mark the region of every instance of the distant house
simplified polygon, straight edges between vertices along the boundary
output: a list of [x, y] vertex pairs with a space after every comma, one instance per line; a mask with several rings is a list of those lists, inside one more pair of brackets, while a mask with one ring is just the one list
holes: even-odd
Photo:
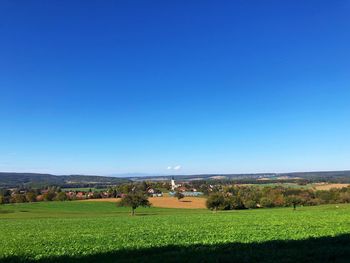
[[183, 186], [179, 186], [181, 187], [177, 187], [176, 190], [182, 192], [186, 192], [187, 190], [187, 188]]
[[101, 194], [103, 198], [107, 198], [110, 197], [109, 193], [107, 192], [102, 192]]
[[66, 191], [66, 195], [68, 199], [74, 199], [76, 195], [75, 192], [71, 191], [67, 192]]
[[79, 192], [76, 194], [76, 198], [79, 199], [85, 199], [86, 198], [86, 194], [83, 192]]
[[[197, 192], [183, 191], [184, 192], [180, 192], [186, 197], [196, 197], [201, 196], [204, 194], [201, 192]], [[169, 192], [170, 197], [171, 196], [174, 196], [176, 192]]]
[[36, 195], [36, 200], [39, 201], [43, 201], [43, 195], [38, 195], [37, 197]]
[[154, 194], [155, 193], [155, 189], [151, 188], [147, 190], [148, 194]]
[[152, 197], [162, 197], [163, 195], [161, 191], [157, 189], [151, 188], [150, 187], [147, 191], [148, 195]]

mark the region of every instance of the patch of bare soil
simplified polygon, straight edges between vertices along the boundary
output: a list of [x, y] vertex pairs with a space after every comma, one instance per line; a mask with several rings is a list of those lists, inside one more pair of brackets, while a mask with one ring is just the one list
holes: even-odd
[[[192, 197], [186, 197], [180, 200], [176, 198], [172, 197], [150, 197], [149, 200], [152, 205], [152, 206], [156, 207], [169, 208], [180, 208], [197, 209], [201, 209], [206, 208], [206, 199], [204, 198]], [[91, 199], [83, 200], [81, 201], [88, 202], [119, 202], [121, 198], [105, 198], [103, 199]]]

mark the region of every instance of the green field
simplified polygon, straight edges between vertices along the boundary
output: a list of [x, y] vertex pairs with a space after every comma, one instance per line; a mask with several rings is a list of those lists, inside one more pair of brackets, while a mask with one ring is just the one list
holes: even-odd
[[294, 211], [290, 208], [244, 210], [213, 213], [206, 210], [192, 210], [149, 208], [138, 208], [136, 217], [130, 217], [128, 208], [117, 208], [115, 204], [102, 202], [44, 202], [29, 204], [14, 204], [0, 206], [0, 262], [34, 261], [47, 262], [169, 262], [228, 262], [349, 262], [350, 252], [350, 205], [332, 205], [312, 207], [301, 207]]

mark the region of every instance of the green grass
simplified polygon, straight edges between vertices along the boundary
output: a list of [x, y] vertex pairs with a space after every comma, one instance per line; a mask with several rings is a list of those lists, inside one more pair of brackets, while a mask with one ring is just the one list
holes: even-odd
[[[223, 261], [235, 259], [241, 262], [268, 262], [273, 259], [288, 262], [288, 258], [300, 261], [306, 259], [310, 262], [310, 252], [313, 259], [319, 259], [323, 261], [328, 257], [330, 262], [340, 262], [349, 256], [350, 212], [350, 205], [332, 205], [312, 207], [301, 207], [294, 211], [290, 208], [244, 210], [213, 213], [206, 210], [167, 209], [163, 208], [137, 208], [137, 216], [131, 217], [127, 208], [117, 208], [115, 204], [102, 202], [44, 202], [29, 204], [19, 204], [0, 206], [0, 261], [43, 261], [74, 262], [115, 261], [118, 257], [118, 262], [129, 261], [169, 261], [189, 260], [196, 261], [214, 261], [218, 259]], [[282, 254], [290, 257], [280, 258]], [[269, 258], [261, 258], [265, 256], [270, 254]]]

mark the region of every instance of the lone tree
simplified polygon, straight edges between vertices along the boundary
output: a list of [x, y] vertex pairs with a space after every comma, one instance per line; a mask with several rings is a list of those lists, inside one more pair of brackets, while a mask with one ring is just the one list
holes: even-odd
[[224, 194], [218, 193], [214, 193], [210, 195], [209, 196], [206, 202], [206, 204], [207, 208], [215, 211], [215, 212], [221, 207], [225, 204], [225, 199], [223, 195]]
[[148, 197], [141, 193], [130, 193], [122, 197], [121, 201], [116, 205], [126, 207], [131, 207], [132, 211], [131, 210], [131, 215], [134, 216], [135, 214], [135, 209], [140, 206], [147, 207], [148, 207], [151, 205], [149, 201], [148, 202]]
[[174, 193], [174, 197], [176, 197], [180, 202], [180, 199], [183, 199], [185, 197], [184, 194], [178, 191], [176, 191], [175, 195]]
[[286, 200], [287, 204], [291, 205], [292, 207], [293, 205], [293, 210], [296, 210], [296, 206], [301, 203], [301, 199], [297, 196], [293, 195], [289, 196], [288, 196]]

